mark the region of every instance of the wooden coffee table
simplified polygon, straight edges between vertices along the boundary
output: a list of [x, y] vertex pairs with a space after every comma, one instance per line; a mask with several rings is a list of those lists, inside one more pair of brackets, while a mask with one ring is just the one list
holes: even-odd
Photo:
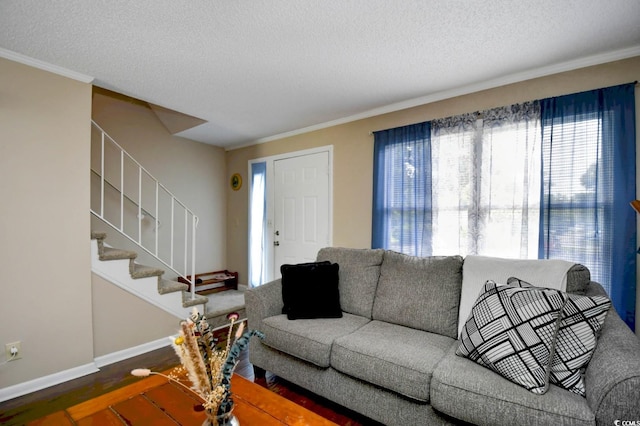
[[[72, 425], [171, 425], [175, 424], [201, 426], [205, 419], [205, 414], [201, 411], [195, 411], [194, 407], [201, 402], [196, 395], [160, 376], [151, 376], [134, 383], [66, 409], [33, 421], [28, 425], [53, 425], [57, 426]], [[293, 426], [312, 425], [327, 426], [336, 424], [238, 375], [233, 375], [232, 380], [232, 390], [234, 401], [234, 413], [242, 426], [257, 425], [288, 425]]]

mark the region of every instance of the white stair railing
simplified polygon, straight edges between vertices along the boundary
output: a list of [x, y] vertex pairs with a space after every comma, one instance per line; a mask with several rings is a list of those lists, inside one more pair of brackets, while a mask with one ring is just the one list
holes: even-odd
[[195, 285], [189, 277], [195, 277], [196, 242], [196, 230], [199, 218], [184, 204], [180, 201], [163, 185], [118, 144], [97, 124], [92, 119], [92, 198], [91, 213], [116, 230], [175, 273], [190, 282], [191, 297], [195, 299]]

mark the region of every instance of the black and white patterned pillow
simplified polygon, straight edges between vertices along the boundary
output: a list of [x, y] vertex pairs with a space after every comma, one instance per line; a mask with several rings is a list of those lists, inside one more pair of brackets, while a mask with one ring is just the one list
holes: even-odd
[[524, 387], [534, 393], [543, 394], [548, 389], [550, 360], [553, 359], [553, 345], [558, 329], [560, 312], [567, 299], [566, 294], [558, 290], [533, 287], [529, 288], [497, 284], [489, 279], [485, 284], [460, 335], [460, 344], [456, 351], [457, 355], [465, 357], [493, 370], [509, 380]]
[[[562, 311], [561, 321], [555, 345], [555, 355], [551, 363], [550, 382], [579, 395], [585, 396], [585, 390], [583, 378], [583, 374], [592, 356], [596, 346], [598, 334], [604, 323], [607, 314], [611, 306], [611, 301], [607, 297], [599, 296], [584, 296], [568, 294], [568, 299]], [[525, 288], [534, 287], [529, 283], [513, 277], [506, 282], [510, 285], [515, 285]]]

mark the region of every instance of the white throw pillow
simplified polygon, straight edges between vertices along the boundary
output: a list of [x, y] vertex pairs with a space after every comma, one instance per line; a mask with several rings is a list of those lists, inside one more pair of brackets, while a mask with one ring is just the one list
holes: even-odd
[[560, 311], [567, 300], [567, 295], [559, 290], [531, 287], [521, 287], [497, 284], [489, 279], [485, 284], [472, 309], [469, 317], [463, 327], [460, 338], [460, 344], [456, 351], [456, 355], [463, 356], [491, 369], [511, 381], [538, 395], [547, 392], [549, 382], [550, 362], [553, 358], [554, 342], [558, 331]]
[[[611, 301], [607, 297], [599, 296], [584, 296], [568, 294], [568, 299], [562, 311], [560, 326], [556, 340], [554, 357], [551, 365], [550, 382], [579, 395], [585, 396], [585, 388], [582, 375], [592, 356], [596, 346], [598, 334], [604, 323], [607, 314], [611, 306]], [[526, 288], [535, 288], [529, 283], [514, 277], [506, 281], [510, 285], [516, 285]]]

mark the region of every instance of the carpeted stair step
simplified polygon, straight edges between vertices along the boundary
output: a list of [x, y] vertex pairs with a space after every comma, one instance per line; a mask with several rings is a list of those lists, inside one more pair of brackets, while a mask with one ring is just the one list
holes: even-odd
[[91, 231], [91, 239], [102, 240], [106, 239], [107, 238], [107, 234], [103, 232], [101, 232]]
[[195, 294], [195, 298], [191, 300], [191, 293], [187, 291], [183, 291], [182, 296], [183, 306], [186, 307], [194, 306], [206, 303], [210, 300], [208, 297]]
[[184, 291], [188, 290], [188, 285], [174, 280], [159, 279], [158, 286], [158, 293], [163, 294], [180, 291]]
[[[159, 294], [166, 294], [179, 291], [182, 292], [182, 304], [184, 308], [206, 304], [209, 300], [208, 296], [196, 295], [192, 300], [191, 293], [187, 291], [189, 287], [187, 284], [179, 282], [175, 280], [168, 280], [161, 278], [165, 271], [160, 268], [140, 264], [133, 262], [137, 257], [137, 252], [109, 247], [103, 243], [107, 237], [107, 233], [91, 231], [91, 239], [97, 240], [99, 260], [103, 261], [116, 260], [129, 260], [129, 273], [132, 278], [137, 279], [142, 278], [157, 277], [158, 281], [157, 288]], [[202, 310], [206, 310], [203, 306]]]
[[99, 256], [100, 260], [106, 261], [111, 260], [134, 259], [137, 257], [137, 253], [133, 251], [126, 250], [108, 247], [104, 246], [101, 251]]
[[216, 293], [211, 296], [209, 302], [206, 306], [206, 318], [212, 318], [227, 314], [231, 312], [239, 312], [245, 308], [244, 292], [239, 290], [229, 290], [217, 293]]
[[158, 277], [164, 274], [164, 269], [156, 268], [151, 266], [147, 266], [131, 262], [130, 267], [130, 273], [132, 278], [136, 279], [156, 276]]

